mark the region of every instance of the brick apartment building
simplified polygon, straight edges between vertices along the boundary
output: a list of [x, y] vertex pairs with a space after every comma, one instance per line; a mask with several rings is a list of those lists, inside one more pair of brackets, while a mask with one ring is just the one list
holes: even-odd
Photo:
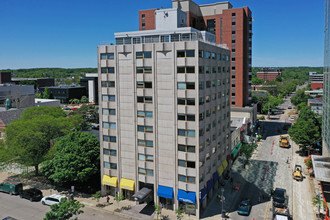
[[[203, 5], [199, 5], [191, 0], [172, 0], [172, 7], [180, 9], [187, 13], [187, 26], [195, 28], [199, 30], [206, 30], [216, 35], [216, 44], [226, 44], [231, 51], [231, 103], [233, 107], [243, 107], [249, 105], [251, 98], [251, 85], [252, 73], [251, 69], [252, 45], [252, 14], [249, 7], [235, 8], [228, 2], [221, 2]], [[145, 30], [155, 30], [155, 11], [159, 9], [150, 9], [148, 10], [143, 10], [139, 12], [139, 25], [140, 31]]]
[[278, 76], [282, 76], [282, 71], [278, 69], [263, 68], [262, 70], [261, 68], [261, 70], [257, 72], [257, 78], [262, 79], [265, 81], [269, 81], [276, 80], [277, 75]]
[[323, 88], [324, 74], [318, 74], [315, 72], [310, 72], [309, 75], [309, 82], [311, 86], [312, 90], [322, 89]]

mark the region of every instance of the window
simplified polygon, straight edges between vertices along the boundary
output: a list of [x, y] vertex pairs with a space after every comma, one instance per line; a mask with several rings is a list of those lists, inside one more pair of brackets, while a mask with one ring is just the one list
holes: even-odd
[[206, 103], [209, 103], [210, 101], [210, 96], [209, 95], [205, 97]]
[[221, 66], [218, 66], [218, 73], [221, 73]]
[[136, 59], [137, 59], [152, 58], [152, 52], [150, 51], [146, 51], [142, 52], [136, 52]]
[[110, 163], [110, 168], [113, 169], [117, 169], [117, 164], [115, 163]]
[[138, 132], [142, 132], [153, 133], [153, 127], [151, 126], [146, 126], [138, 125], [137, 128]]
[[141, 174], [151, 176], [155, 175], [153, 173], [153, 170], [150, 169], [140, 168], [139, 166], [138, 171], [138, 173]]
[[101, 73], [111, 73], [111, 74], [115, 73], [115, 68], [113, 67], [101, 67]]
[[178, 50], [177, 52], [177, 56], [178, 58], [189, 57], [195, 57], [195, 50]]
[[214, 19], [208, 19], [207, 22], [207, 31], [213, 34], [215, 34], [216, 30], [216, 20]]
[[114, 53], [101, 53], [100, 58], [102, 60], [110, 59], [114, 59]]
[[204, 103], [204, 99], [205, 98], [201, 97], [199, 99], [199, 105], [203, 105]]
[[221, 54], [219, 54], [221, 53], [217, 54], [217, 60], [221, 60]]
[[195, 162], [192, 161], [178, 160], [178, 166], [180, 166], [188, 168], [195, 168]]
[[178, 148], [178, 150], [184, 152], [196, 153], [195, 152], [195, 146], [189, 145], [180, 145], [179, 143]]
[[153, 141], [149, 140], [144, 140], [138, 139], [138, 146], [151, 147], [153, 147]]
[[137, 111], [137, 117], [148, 118], [152, 118], [153, 113], [150, 111]]
[[191, 183], [195, 184], [195, 177], [186, 176], [182, 175], [178, 175], [178, 180], [182, 182]]
[[194, 90], [195, 88], [195, 83], [193, 82], [178, 82], [177, 85], [177, 89], [181, 89]]
[[212, 67], [212, 73], [217, 73], [217, 67]]
[[139, 74], [151, 74], [152, 72], [152, 67], [136, 67], [136, 73]]
[[211, 55], [212, 59], [216, 59], [216, 53], [212, 52]]
[[207, 59], [210, 59], [211, 57], [211, 55], [209, 51], [206, 51], [206, 55], [205, 53]]
[[195, 121], [195, 115], [191, 114], [178, 114], [178, 120], [189, 121]]
[[138, 154], [138, 158], [139, 160], [153, 162], [153, 155]]
[[146, 96], [138, 96], [137, 98], [137, 102], [140, 103], [152, 103], [152, 97]]
[[178, 105], [195, 105], [195, 99], [193, 98], [178, 98]]
[[115, 150], [110, 150], [110, 155], [113, 156], [117, 156], [117, 151]]
[[210, 72], [211, 71], [209, 66], [208, 66], [206, 67], [205, 68], [205, 73], [209, 74]]
[[204, 58], [204, 51], [203, 50], [199, 50], [199, 56], [200, 58]]
[[101, 87], [115, 87], [115, 81], [101, 81]]
[[199, 74], [204, 74], [204, 66], [199, 66]]
[[199, 121], [200, 121], [204, 120], [205, 116], [204, 117], [204, 113], [200, 113], [199, 116]]
[[103, 128], [116, 128], [116, 123], [114, 122], [103, 122], [102, 125]]
[[152, 88], [152, 82], [137, 81], [137, 88]]
[[178, 129], [178, 135], [180, 136], [195, 137], [195, 130], [188, 130], [182, 129]]
[[177, 69], [177, 73], [195, 73], [195, 67], [193, 66], [187, 66], [179, 67], [178, 65]]
[[110, 155], [110, 150], [108, 149], [103, 149], [103, 154], [106, 155]]
[[199, 88], [200, 90], [204, 89], [204, 83], [205, 82], [201, 81], [199, 83]]
[[103, 108], [102, 110], [102, 114], [105, 115], [116, 115], [116, 110], [115, 109], [111, 109]]
[[102, 95], [102, 101], [115, 101], [115, 95]]
[[108, 162], [104, 162], [104, 167], [106, 168], [110, 168], [110, 163]]
[[211, 81], [206, 81], [206, 88], [210, 88], [211, 86]]
[[116, 143], [116, 136], [111, 136], [103, 135], [103, 141]]
[[212, 80], [212, 87], [216, 87], [216, 80]]

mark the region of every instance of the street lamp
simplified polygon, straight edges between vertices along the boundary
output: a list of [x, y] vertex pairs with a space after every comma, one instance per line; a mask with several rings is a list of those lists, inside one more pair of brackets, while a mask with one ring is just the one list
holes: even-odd
[[225, 198], [223, 195], [224, 191], [224, 188], [221, 188], [221, 195], [222, 209], [221, 210], [222, 214], [222, 218], [224, 218], [225, 217], [224, 212], [224, 207], [223, 209]]

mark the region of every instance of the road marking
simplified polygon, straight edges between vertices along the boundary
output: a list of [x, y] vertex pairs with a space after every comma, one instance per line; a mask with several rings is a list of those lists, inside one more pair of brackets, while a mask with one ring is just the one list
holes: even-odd
[[264, 220], [268, 217], [268, 207], [270, 202], [267, 202], [267, 204], [265, 212]]

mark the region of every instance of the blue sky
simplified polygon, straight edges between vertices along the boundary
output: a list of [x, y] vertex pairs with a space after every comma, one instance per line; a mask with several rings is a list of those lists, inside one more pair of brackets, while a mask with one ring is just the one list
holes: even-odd
[[[138, 30], [138, 11], [143, 9], [160, 8], [171, 8], [172, 0], [127, 0], [123, 1], [105, 0], [0, 0], [0, 69], [12, 68], [10, 69], [42, 67], [60, 67], [67, 68], [90, 67], [97, 67], [97, 46], [103, 41], [114, 42], [113, 36], [115, 32], [133, 31]], [[254, 18], [253, 29], [252, 66], [323, 66], [324, 22], [324, 0], [233, 0], [229, 1], [235, 8], [247, 6], [251, 9]], [[194, 0], [199, 4], [205, 4], [219, 2], [216, 0]]]

